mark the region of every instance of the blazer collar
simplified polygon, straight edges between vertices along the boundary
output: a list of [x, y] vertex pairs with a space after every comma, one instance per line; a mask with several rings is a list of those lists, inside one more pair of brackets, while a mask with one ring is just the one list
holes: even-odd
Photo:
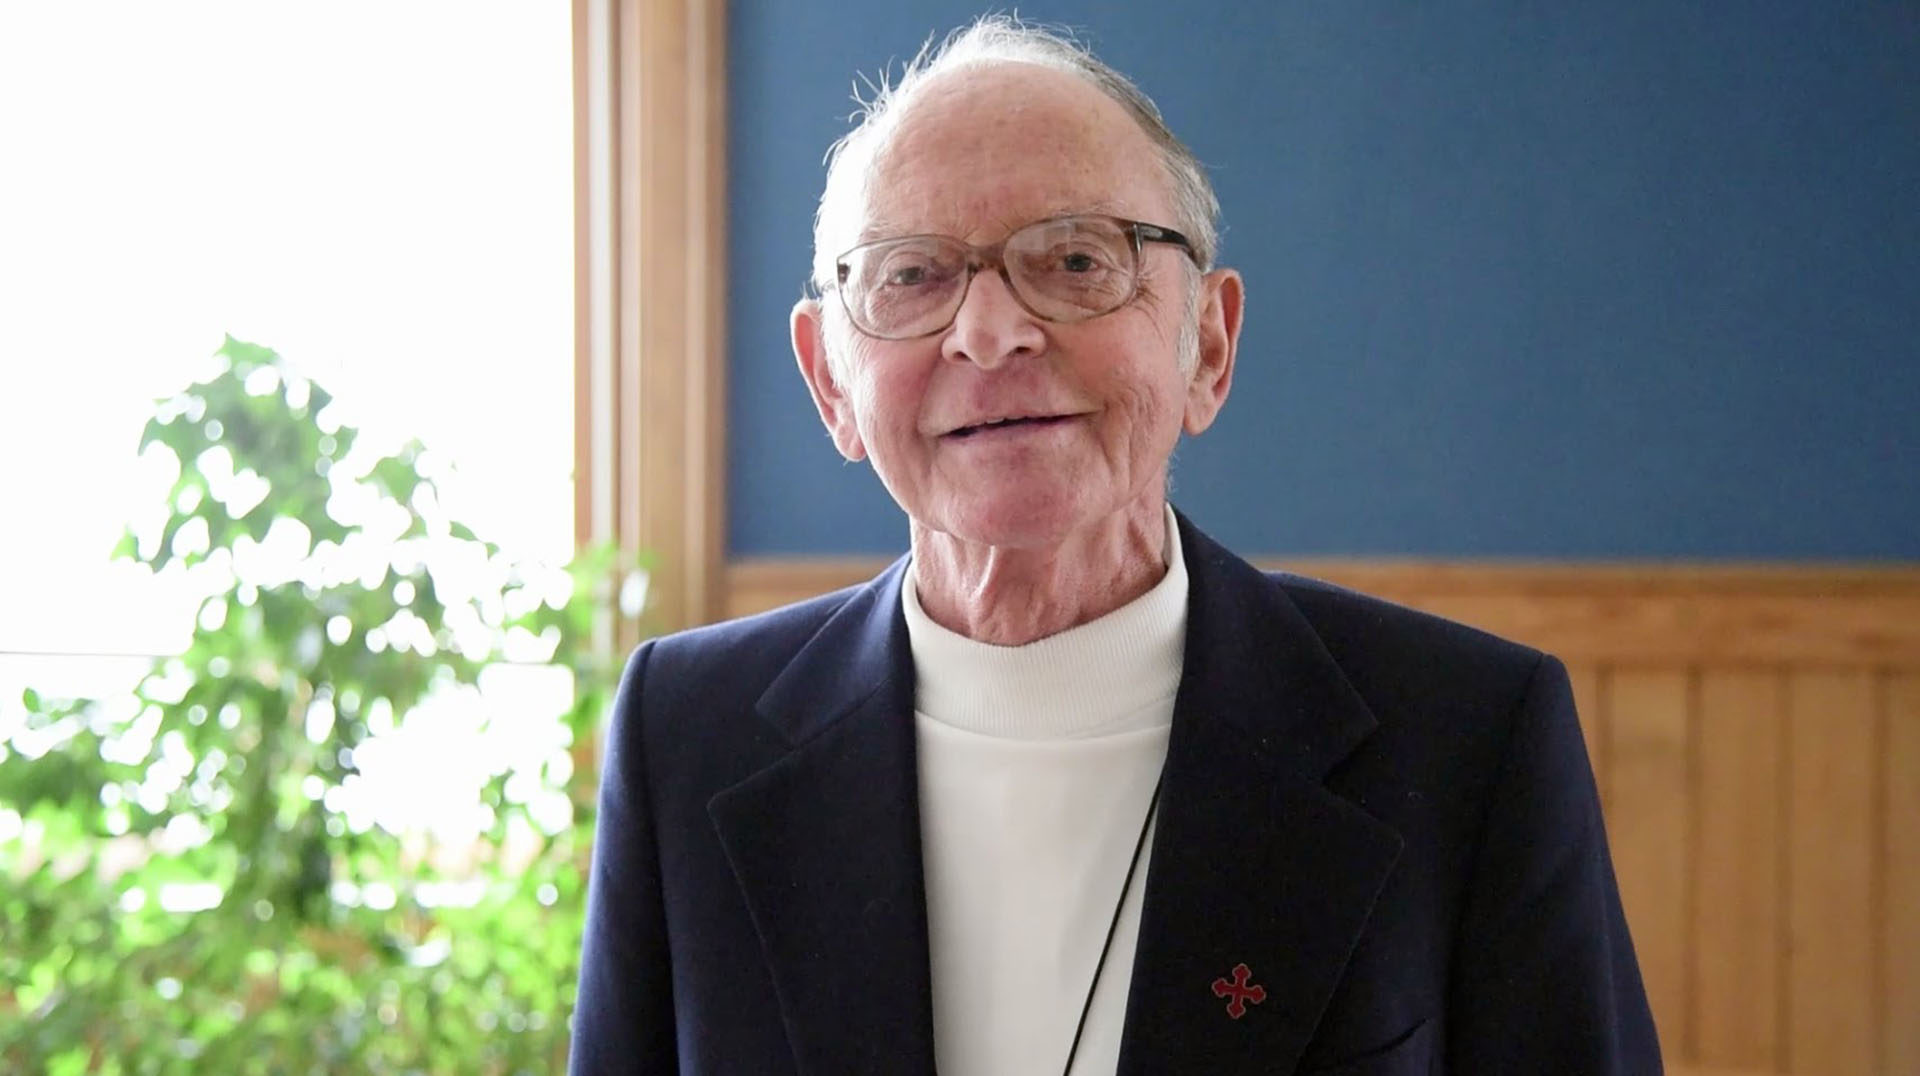
[[903, 555], [879, 576], [857, 589], [789, 663], [759, 699], [757, 711], [794, 746], [801, 745], [878, 694], [911, 717], [914, 694], [913, 661], [901, 605], [901, 587], [912, 559]]
[[[1275, 582], [1213, 542], [1180, 518], [1192, 584], [1183, 677], [1178, 691], [1122, 1043], [1119, 1072], [1291, 1073], [1304, 1051], [1401, 849], [1399, 835], [1323, 785], [1324, 776], [1376, 728], [1377, 721], [1303, 615]], [[1244, 985], [1261, 987], [1265, 999], [1234, 1017], [1214, 984], [1233, 985], [1239, 965], [1248, 967]]]
[[[1180, 518], [1191, 587], [1186, 645], [1122, 1041], [1121, 1074], [1197, 1070], [1218, 1074], [1293, 1072], [1399, 852], [1399, 836], [1323, 785], [1323, 777], [1375, 728], [1375, 719], [1301, 612], [1275, 583]], [[905, 557], [850, 597], [764, 693], [758, 711], [793, 749], [775, 764], [714, 798], [709, 808], [764, 946], [800, 1071], [812, 1073], [932, 1073], [932, 1022], [914, 724], [912, 659], [899, 604]], [[1241, 964], [1267, 997], [1234, 1020], [1212, 986]]]
[[1378, 722], [1309, 622], [1275, 581], [1202, 533], [1183, 515], [1176, 513], [1191, 579], [1183, 675], [1174, 717], [1219, 719], [1247, 737], [1267, 764], [1316, 782], [1376, 728]]

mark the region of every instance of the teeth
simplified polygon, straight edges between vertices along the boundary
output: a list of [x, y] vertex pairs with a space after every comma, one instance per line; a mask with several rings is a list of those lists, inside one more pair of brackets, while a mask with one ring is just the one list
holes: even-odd
[[956, 430], [955, 432], [963, 435], [977, 431], [1002, 427], [1017, 423], [1021, 424], [1046, 420], [1041, 415], [1032, 417], [1006, 418], [991, 420]]

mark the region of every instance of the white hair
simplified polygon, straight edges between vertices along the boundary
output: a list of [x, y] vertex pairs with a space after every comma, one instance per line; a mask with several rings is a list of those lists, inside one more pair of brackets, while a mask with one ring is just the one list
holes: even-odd
[[844, 218], [857, 209], [859, 187], [902, 108], [930, 80], [949, 71], [998, 63], [1027, 63], [1076, 75], [1122, 106], [1154, 144], [1169, 180], [1176, 218], [1173, 226], [1190, 238], [1201, 271], [1211, 268], [1218, 249], [1219, 202], [1198, 159], [1170, 130], [1156, 105], [1129, 78], [1097, 58], [1067, 31], [1023, 22], [1016, 16], [989, 14], [948, 35], [936, 48], [930, 38], [894, 83], [883, 70], [877, 82], [867, 81], [869, 96], [863, 97], [856, 84], [856, 127], [830, 147], [826, 157], [828, 174], [814, 222], [813, 284], [823, 291], [835, 282], [834, 252], [825, 245], [850, 233]]

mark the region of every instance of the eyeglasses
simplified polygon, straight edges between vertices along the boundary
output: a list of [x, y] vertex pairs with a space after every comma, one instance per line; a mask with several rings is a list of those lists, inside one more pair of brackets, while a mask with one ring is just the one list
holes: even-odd
[[1143, 245], [1150, 242], [1176, 245], [1198, 264], [1198, 256], [1189, 239], [1177, 232], [1151, 224], [1107, 216], [1077, 215], [1043, 220], [1024, 226], [992, 246], [973, 246], [944, 235], [915, 235], [878, 240], [854, 247], [836, 259], [838, 293], [853, 326], [866, 335], [891, 341], [924, 337], [947, 329], [955, 320], [976, 272], [995, 265], [1014, 298], [1031, 315], [1050, 322], [1076, 322], [1106, 314], [1129, 303], [1137, 295]]

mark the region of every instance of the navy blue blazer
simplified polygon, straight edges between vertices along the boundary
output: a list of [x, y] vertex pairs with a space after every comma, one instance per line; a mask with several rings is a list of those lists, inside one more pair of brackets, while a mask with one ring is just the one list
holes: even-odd
[[[1590, 769], [1563, 668], [1552, 657], [1452, 623], [1299, 577], [1261, 573], [1179, 519], [1191, 584], [1187, 637], [1122, 1040], [1120, 1074], [1658, 1074], [1656, 1037], [1617, 893]], [[631, 657], [607, 743], [571, 1053], [575, 1073], [932, 1074], [934, 1062], [913, 711], [914, 673], [899, 599], [905, 559], [871, 582], [765, 615], [652, 640]], [[1242, 963], [1265, 998], [1233, 1018], [1227, 986]]]

